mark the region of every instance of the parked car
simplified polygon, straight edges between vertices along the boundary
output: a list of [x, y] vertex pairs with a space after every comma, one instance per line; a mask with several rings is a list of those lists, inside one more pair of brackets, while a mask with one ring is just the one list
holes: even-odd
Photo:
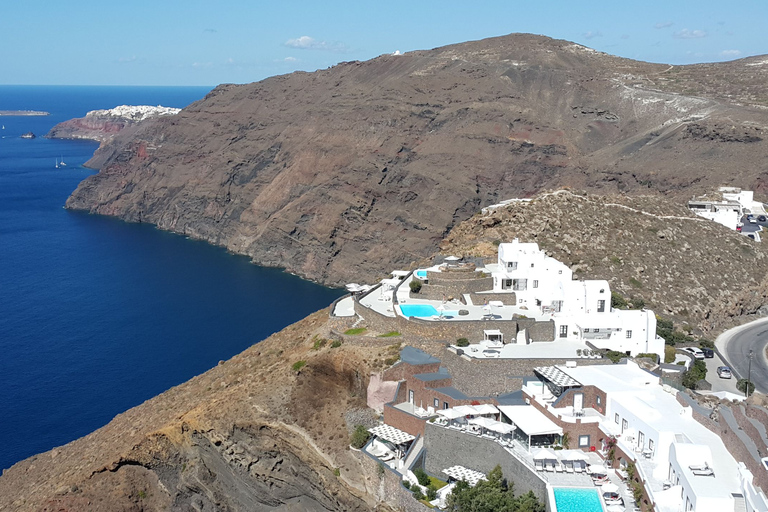
[[704, 359], [705, 357], [704, 352], [700, 349], [696, 347], [686, 347], [681, 349], [682, 351], [687, 353], [694, 357], [696, 359]]
[[765, 215], [761, 215], [757, 217], [758, 221], [762, 222], [766, 222], [766, 217]]
[[718, 376], [722, 379], [731, 379], [732, 376], [730, 368], [726, 366], [721, 366], [717, 368], [717, 372]]
[[703, 353], [705, 358], [714, 358], [714, 350], [710, 348], [703, 348], [701, 349]]

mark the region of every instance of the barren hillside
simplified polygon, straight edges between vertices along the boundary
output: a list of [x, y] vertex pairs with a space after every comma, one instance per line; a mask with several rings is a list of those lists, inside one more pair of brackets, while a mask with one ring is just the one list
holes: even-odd
[[484, 206], [509, 197], [528, 197], [542, 190], [569, 185], [592, 192], [639, 194], [658, 193], [681, 199], [726, 183], [765, 192], [768, 181], [768, 109], [768, 67], [749, 59], [722, 64], [676, 67], [638, 62], [607, 55], [573, 43], [530, 35], [518, 34], [396, 56], [386, 55], [364, 62], [350, 62], [312, 73], [299, 72], [245, 85], [222, 85], [174, 117], [152, 121], [102, 147], [90, 163], [102, 171], [84, 181], [69, 199], [66, 206], [153, 224], [249, 255], [259, 264], [281, 266], [310, 279], [330, 284], [369, 279], [431, 254], [449, 230]]

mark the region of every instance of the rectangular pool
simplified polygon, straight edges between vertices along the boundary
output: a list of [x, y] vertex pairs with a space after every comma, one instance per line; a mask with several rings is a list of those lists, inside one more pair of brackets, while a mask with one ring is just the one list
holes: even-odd
[[417, 270], [415, 273], [415, 274], [419, 279], [423, 279], [422, 280], [427, 278], [427, 271], [425, 270]]
[[[425, 304], [403, 304], [399, 306], [403, 316], [410, 317], [426, 317], [439, 316], [440, 312], [436, 308], [431, 305]], [[457, 311], [444, 311], [442, 316], [457, 316]]]
[[554, 488], [553, 491], [555, 498], [555, 512], [603, 512], [602, 504], [597, 490], [593, 488]]

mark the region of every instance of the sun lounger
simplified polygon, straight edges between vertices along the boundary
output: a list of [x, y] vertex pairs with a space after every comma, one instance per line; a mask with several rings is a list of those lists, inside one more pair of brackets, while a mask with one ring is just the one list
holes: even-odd
[[538, 460], [535, 461], [535, 467], [536, 471], [544, 471], [544, 465], [542, 461]]
[[565, 467], [566, 474], [567, 473], [574, 473], [574, 467], [569, 465]]
[[714, 472], [711, 468], [708, 468], [704, 469], [700, 469], [692, 470], [692, 473], [696, 476], [715, 476]]
[[709, 469], [708, 465], [706, 463], [702, 465], [693, 465], [689, 466], [690, 470], [693, 471], [703, 471]]
[[557, 473], [561, 473], [564, 472], [564, 467], [562, 464], [559, 464], [555, 465], [555, 470]]
[[546, 464], [546, 470], [550, 472], [555, 472], [556, 468], [555, 464], [553, 463], [549, 463], [551, 464]]
[[585, 471], [581, 465], [574, 465], [574, 471], [577, 473], [581, 473]]

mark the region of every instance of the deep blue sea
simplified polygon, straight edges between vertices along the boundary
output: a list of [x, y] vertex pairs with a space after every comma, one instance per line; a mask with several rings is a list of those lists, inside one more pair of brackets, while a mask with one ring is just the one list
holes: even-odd
[[[117, 414], [203, 372], [289, 324], [329, 304], [343, 292], [318, 286], [275, 269], [261, 268], [222, 249], [143, 225], [62, 209], [67, 197], [92, 171], [81, 167], [98, 147], [96, 143], [41, 138], [55, 123], [84, 115], [87, 111], [125, 104], [141, 104], [183, 107], [207, 94], [209, 88], [0, 86], [0, 110], [45, 110], [52, 114], [45, 117], [0, 117], [0, 211], [0, 470], [22, 459], [76, 439], [108, 423]], [[39, 137], [28, 141], [18, 136], [31, 130]], [[56, 170], [56, 159], [63, 159], [68, 166]]]

